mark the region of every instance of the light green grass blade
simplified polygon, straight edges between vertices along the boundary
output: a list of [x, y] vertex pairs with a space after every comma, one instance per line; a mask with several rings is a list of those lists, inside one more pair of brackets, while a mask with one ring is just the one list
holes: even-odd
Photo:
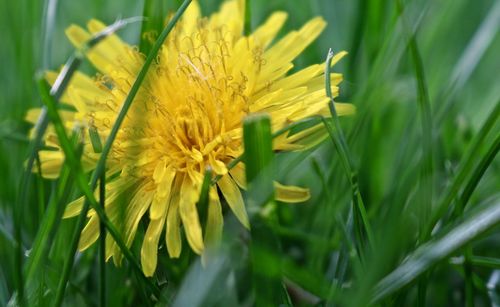
[[422, 274], [441, 261], [445, 259], [465, 245], [477, 238], [500, 223], [500, 198], [496, 196], [486, 202], [477, 213], [468, 217], [461, 223], [453, 228], [445, 235], [441, 238], [426, 244], [417, 249], [407, 260], [379, 282], [373, 291], [373, 303], [380, 301], [401, 288], [415, 280]]

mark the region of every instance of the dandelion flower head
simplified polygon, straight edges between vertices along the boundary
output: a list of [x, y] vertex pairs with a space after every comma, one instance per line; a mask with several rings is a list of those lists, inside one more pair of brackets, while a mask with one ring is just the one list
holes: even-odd
[[[165, 41], [130, 109], [116, 138], [106, 163], [106, 214], [121, 232], [127, 246], [132, 244], [141, 220], [148, 220], [141, 251], [141, 263], [145, 274], [150, 277], [156, 269], [158, 245], [163, 232], [168, 253], [172, 257], [180, 257], [183, 232], [191, 249], [198, 254], [202, 253], [207, 242], [217, 242], [222, 235], [223, 211], [226, 204], [242, 224], [249, 228], [249, 222], [240, 188], [245, 188], [244, 166], [242, 161], [229, 171], [227, 164], [242, 154], [242, 119], [250, 113], [268, 113], [271, 118], [272, 130], [276, 131], [296, 121], [315, 115], [328, 116], [328, 101], [324, 88], [324, 64], [312, 65], [290, 75], [292, 62], [324, 30], [325, 22], [319, 17], [312, 19], [296, 31], [292, 31], [279, 40], [275, 38], [288, 16], [283, 12], [275, 12], [249, 36], [243, 35], [243, 1], [232, 0], [224, 3], [219, 11], [208, 17], [202, 17], [197, 0], [192, 3]], [[103, 142], [107, 137], [116, 117], [144, 61], [144, 57], [136, 48], [125, 43], [116, 35], [111, 35], [86, 53], [87, 57], [99, 72], [94, 78], [77, 71], [60, 102], [71, 106], [70, 110], [62, 110], [61, 115], [68, 129], [79, 123], [96, 130]], [[42, 176], [55, 179], [58, 175], [65, 158], [53, 129], [49, 127], [44, 143], [54, 149], [40, 151]], [[300, 150], [320, 142], [324, 133], [320, 125], [292, 135], [283, 135], [274, 139], [273, 147], [277, 151]], [[206, 224], [202, 231], [197, 205], [204, 174], [208, 166], [222, 178], [210, 188]], [[74, 47], [80, 48], [95, 33], [105, 28], [105, 24], [92, 19], [85, 29], [72, 24], [65, 32]], [[99, 219], [94, 211], [90, 209], [87, 223], [81, 235], [79, 247], [83, 251], [99, 238]], [[308, 199], [308, 190], [297, 187], [275, 184], [275, 198], [287, 202], [299, 202]], [[93, 170], [99, 157], [92, 147], [90, 137], [85, 136], [82, 162], [86, 171]], [[108, 234], [106, 240], [106, 259], [113, 258], [117, 264], [121, 261], [121, 250]], [[83, 197], [67, 205], [64, 217], [74, 217], [82, 211]], [[331, 74], [332, 93], [337, 96], [342, 74]], [[353, 107], [348, 104], [336, 103], [338, 115], [353, 113]], [[40, 111], [35, 109], [28, 113], [27, 119], [34, 122]], [[58, 73], [49, 71], [46, 78], [53, 83]], [[333, 63], [337, 62], [345, 53], [335, 55]]]

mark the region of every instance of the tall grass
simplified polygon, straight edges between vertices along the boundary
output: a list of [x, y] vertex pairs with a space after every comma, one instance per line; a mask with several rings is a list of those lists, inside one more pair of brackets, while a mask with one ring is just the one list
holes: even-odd
[[[345, 75], [338, 101], [354, 103], [358, 111], [355, 116], [338, 118], [333, 106], [331, 118], [312, 118], [271, 134], [266, 116], [249, 117], [244, 124], [245, 154], [235, 161], [245, 160], [249, 190], [244, 194], [253, 226], [248, 232], [230, 214], [226, 214], [222, 245], [202, 260], [186, 249], [179, 259], [169, 259], [161, 245], [157, 270], [153, 278], [145, 278], [138, 264], [139, 242], [127, 248], [102, 208], [104, 196], [94, 197], [95, 186], [105, 184], [104, 169], [106, 156], [123, 119], [159, 47], [189, 2], [149, 0], [131, 5], [123, 1], [86, 1], [84, 11], [81, 3], [63, 0], [0, 2], [0, 29], [3, 35], [0, 51], [0, 89], [2, 93], [0, 120], [0, 305], [111, 306], [136, 305], [211, 306], [259, 305], [330, 306], [463, 306], [500, 305], [500, 237], [500, 165], [497, 155], [500, 148], [500, 89], [498, 85], [500, 6], [499, 1], [431, 0], [381, 2], [313, 0], [309, 1], [247, 1], [245, 32], [250, 32], [275, 10], [286, 10], [290, 17], [282, 33], [296, 28], [315, 15], [322, 15], [329, 23], [325, 33], [297, 59], [295, 70], [310, 64], [326, 62], [329, 71], [330, 48], [351, 52], [345, 61], [332, 69]], [[143, 15], [140, 23], [116, 23], [103, 34], [116, 31], [128, 41], [137, 45], [148, 58], [105, 144], [94, 144], [94, 150], [102, 152], [99, 166], [92, 175], [84, 173], [80, 165], [81, 133], [77, 128], [70, 136], [60, 121], [58, 100], [75, 69], [93, 72], [79, 52], [72, 49], [62, 33], [66, 26], [96, 17], [111, 24], [118, 19]], [[23, 119], [27, 109], [44, 104], [47, 112], [37, 126], [41, 136], [50, 121], [55, 127], [67, 158], [58, 180], [46, 180], [28, 170], [36, 166], [42, 138], [28, 138], [29, 125]], [[101, 232], [113, 235], [126, 257], [121, 267], [103, 261], [103, 245], [96, 244], [81, 254], [75, 251], [88, 208], [93, 207], [102, 219]], [[294, 133], [317, 123], [325, 126], [330, 137], [317, 147], [296, 153], [272, 153], [272, 138], [283, 133]], [[312, 188], [312, 197], [306, 204], [290, 205], [272, 201], [273, 180]], [[64, 206], [82, 192], [88, 198], [79, 219], [61, 219]], [[37, 72], [56, 68], [67, 62], [59, 81], [51, 90], [43, 80], [37, 80]], [[208, 201], [211, 170], [207, 170], [199, 204], [201, 217]], [[201, 1], [206, 14], [215, 11], [223, 0]], [[163, 17], [176, 11], [177, 15], [163, 29]], [[153, 32], [161, 34], [155, 44], [146, 38]], [[138, 227], [138, 238], [144, 236], [144, 226]], [[89, 48], [103, 37], [98, 35]]]

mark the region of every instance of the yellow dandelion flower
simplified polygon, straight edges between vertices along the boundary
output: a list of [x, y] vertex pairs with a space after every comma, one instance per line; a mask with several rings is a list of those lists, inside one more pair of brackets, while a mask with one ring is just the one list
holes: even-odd
[[[271, 116], [273, 130], [278, 130], [293, 122], [315, 115], [329, 116], [324, 87], [324, 64], [313, 65], [287, 76], [293, 66], [292, 62], [324, 29], [325, 21], [319, 17], [311, 20], [301, 28], [272, 43], [287, 17], [285, 12], [276, 12], [249, 36], [243, 36], [243, 16], [242, 1], [225, 1], [219, 12], [202, 19], [197, 1], [191, 4], [163, 45], [116, 138], [108, 159], [106, 173], [111, 180], [106, 185], [106, 215], [121, 230], [125, 243], [130, 246], [135, 236], [140, 220], [147, 214], [149, 222], [142, 245], [141, 262], [145, 274], [150, 277], [156, 269], [158, 243], [164, 230], [169, 257], [179, 257], [181, 250], [181, 225], [190, 248], [198, 254], [203, 253], [205, 242], [220, 240], [223, 221], [220, 195], [243, 225], [250, 227], [240, 188], [245, 187], [244, 166], [241, 162], [229, 171], [226, 164], [242, 154], [242, 119], [250, 113], [265, 112]], [[111, 35], [87, 53], [87, 57], [100, 73], [94, 79], [82, 73], [76, 73], [61, 101], [75, 109], [62, 111], [61, 115], [69, 129], [77, 122], [97, 130], [103, 140], [107, 137], [114, 120], [144, 61], [144, 56], [115, 35]], [[324, 133], [320, 125], [290, 136], [282, 135], [274, 140], [274, 149], [278, 151], [300, 150], [316, 143]], [[49, 128], [45, 142], [56, 150], [40, 152], [44, 177], [53, 178], [58, 176], [64, 158], [54, 131]], [[207, 167], [222, 178], [210, 190], [206, 227], [203, 235], [196, 206], [204, 174]], [[95, 33], [100, 31], [106, 26], [97, 20], [91, 20], [87, 26], [88, 30], [72, 25], [65, 31], [72, 44], [79, 48]], [[91, 210], [79, 243], [80, 250], [86, 249], [99, 238], [99, 223], [97, 214]], [[297, 187], [276, 184], [276, 199], [288, 202], [305, 201], [308, 197], [308, 190]], [[89, 137], [84, 144], [83, 162], [85, 170], [92, 171], [99, 156], [94, 151]], [[106, 259], [113, 258], [117, 264], [121, 261], [121, 251], [109, 234], [106, 239]], [[64, 217], [73, 217], [80, 213], [84, 200], [80, 198], [68, 205]], [[331, 74], [332, 92], [337, 95], [342, 74]], [[337, 103], [338, 115], [353, 113], [352, 105]], [[27, 120], [35, 121], [40, 110], [30, 110]], [[57, 72], [47, 73], [48, 82], [54, 82]], [[338, 53], [333, 62], [337, 61], [346, 53]]]

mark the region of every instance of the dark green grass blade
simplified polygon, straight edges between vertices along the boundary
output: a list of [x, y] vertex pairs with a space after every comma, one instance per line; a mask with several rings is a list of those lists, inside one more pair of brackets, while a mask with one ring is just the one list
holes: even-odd
[[258, 114], [251, 115], [244, 119], [243, 127], [244, 135], [244, 160], [246, 167], [246, 176], [248, 184], [249, 202], [247, 204], [250, 215], [259, 211], [263, 205], [272, 199], [274, 189], [273, 186], [273, 179], [275, 175], [274, 155], [272, 147], [272, 137], [270, 125], [270, 119], [267, 115]]
[[359, 257], [362, 257], [364, 234], [366, 234], [366, 239], [369, 246], [373, 246], [373, 233], [359, 189], [357, 172], [342, 129], [338, 117], [335, 107], [334, 99], [331, 90], [331, 79], [330, 81], [331, 64], [333, 57], [333, 51], [330, 49], [327, 56], [325, 71], [325, 85], [326, 95], [329, 99], [329, 107], [332, 117], [331, 122], [325, 118], [324, 122], [327, 129], [339, 155], [350, 184], [354, 209], [354, 216], [355, 226], [357, 230], [357, 241]]
[[244, 26], [244, 34], [245, 36], [249, 36], [252, 32], [253, 27], [252, 24], [252, 0], [246, 0], [245, 2], [245, 6], [244, 11], [245, 9], [245, 14], [244, 19], [245, 17]]
[[[432, 199], [433, 173], [432, 140], [432, 128], [431, 105], [424, 70], [423, 60], [417, 44], [416, 33], [410, 31], [409, 25], [402, 4], [399, 0], [395, 3], [399, 14], [402, 17], [403, 31], [409, 43], [408, 48], [414, 67], [414, 72], [417, 83], [417, 100], [420, 113], [422, 132], [422, 151], [421, 166], [419, 176], [418, 203], [417, 210], [419, 219], [420, 237], [422, 240], [426, 240], [425, 236], [425, 230], [431, 214]], [[418, 302], [419, 306], [425, 306], [426, 302], [427, 282], [425, 275], [420, 281], [418, 285]]]
[[146, 18], [143, 20], [141, 28], [141, 37], [139, 49], [143, 54], [148, 54], [153, 46], [154, 43], [157, 37], [163, 28], [163, 22], [167, 15], [166, 5], [166, 1], [160, 0], [144, 0], [143, 14]]
[[[414, 72], [417, 84], [417, 102], [420, 113], [422, 133], [421, 139], [422, 147], [422, 155], [420, 175], [419, 203], [420, 213], [421, 231], [425, 228], [430, 215], [430, 210], [432, 202], [432, 180], [433, 176], [432, 172], [433, 167], [432, 148], [432, 127], [431, 104], [429, 96], [422, 57], [417, 44], [416, 33], [411, 31], [402, 3], [398, 0], [395, 4], [402, 19], [403, 27], [403, 31], [408, 41], [408, 47], [411, 59], [414, 66]], [[420, 236], [421, 236], [426, 233], [422, 231]]]
[[461, 215], [465, 209], [465, 207], [484, 174], [488, 168], [494, 160], [498, 153], [500, 149], [500, 133], [495, 139], [493, 143], [486, 153], [481, 159], [478, 165], [474, 170], [462, 193], [455, 209], [456, 215]]
[[[64, 204], [68, 199], [72, 184], [73, 184], [73, 174], [67, 163], [64, 163], [57, 181], [57, 186], [54, 193], [52, 195], [38, 231], [25, 266], [25, 270], [26, 282], [32, 282], [35, 278], [36, 271], [43, 267], [43, 263], [48, 250], [51, 245], [57, 229], [64, 209]], [[79, 158], [83, 150], [83, 146], [79, 144], [81, 135], [79, 131], [75, 130], [73, 134], [71, 142]]]
[[495, 269], [500, 269], [500, 259], [498, 258], [488, 257], [476, 256], [472, 256], [470, 259], [470, 263], [474, 266], [490, 268]]
[[[99, 307], [106, 307], [106, 253], [105, 249], [106, 245], [106, 228], [102, 220], [100, 220], [99, 227], [99, 282]], [[101, 208], [105, 211], [106, 187], [106, 175], [107, 174], [103, 173], [99, 181], [99, 200]]]
[[[204, 177], [200, 191], [199, 199], [197, 205], [199, 213], [199, 217], [200, 221], [206, 221], [208, 216], [209, 196], [210, 189], [212, 180], [212, 176], [213, 172], [211, 168], [207, 167], [205, 171]], [[206, 228], [206, 224], [201, 226]]]
[[497, 195], [481, 206], [477, 213], [468, 217], [461, 223], [453, 228], [445, 235], [441, 238], [426, 244], [420, 247], [401, 265], [379, 282], [374, 289], [372, 303], [378, 302], [417, 279], [420, 275], [464, 246], [480, 236], [500, 223], [500, 199]]
[[280, 255], [280, 245], [269, 224], [276, 223], [273, 181], [275, 174], [275, 167], [270, 120], [269, 116], [261, 114], [246, 116], [243, 125], [244, 151], [244, 159], [248, 190], [247, 200], [246, 204], [251, 226], [250, 261], [251, 259], [252, 282], [256, 306], [277, 306], [286, 302], [281, 281], [281, 263], [277, 255]]
[[467, 178], [473, 170], [473, 167], [479, 153], [487, 137], [494, 127], [500, 117], [500, 100], [489, 115], [471, 143], [464, 157], [460, 162], [457, 172], [457, 174], [454, 178], [451, 185], [443, 195], [444, 195], [434, 211], [430, 224], [427, 230], [427, 234], [431, 234], [430, 233], [436, 224], [450, 206], [463, 185]]

